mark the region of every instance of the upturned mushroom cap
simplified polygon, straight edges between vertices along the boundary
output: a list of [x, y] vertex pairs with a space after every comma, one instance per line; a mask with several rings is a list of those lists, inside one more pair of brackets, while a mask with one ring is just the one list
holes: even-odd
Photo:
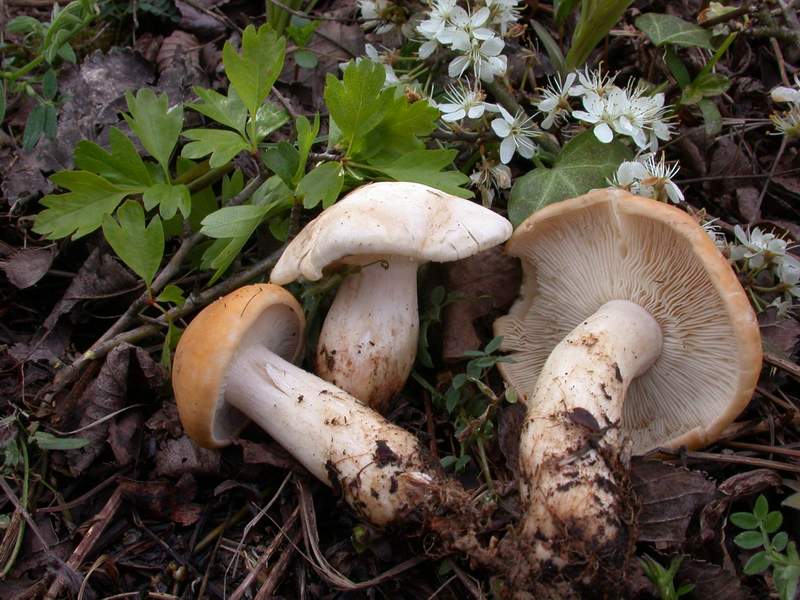
[[248, 422], [247, 417], [224, 401], [227, 373], [231, 361], [248, 346], [259, 344], [289, 361], [296, 361], [302, 350], [305, 321], [301, 307], [291, 294], [278, 286], [266, 284], [244, 286], [216, 301], [196, 316], [184, 332], [176, 350], [172, 373], [172, 383], [181, 420], [188, 435], [201, 446], [215, 448], [229, 444]]
[[323, 212], [303, 229], [288, 246], [271, 273], [271, 282], [285, 285], [301, 276], [310, 282], [320, 279], [326, 266], [341, 260], [349, 264], [367, 264], [387, 255], [406, 256], [422, 262], [447, 262], [461, 259], [505, 241], [511, 235], [512, 227], [506, 219], [475, 203], [443, 192], [422, 184], [403, 182], [380, 182], [360, 187]]
[[510, 352], [515, 362], [499, 364], [504, 377], [524, 401], [530, 398], [540, 372], [551, 351], [572, 330], [610, 300], [630, 300], [647, 310], [657, 321], [663, 333], [663, 351], [651, 368], [632, 382], [625, 400], [621, 427], [631, 440], [633, 452], [639, 454], [655, 447], [698, 447], [712, 443], [748, 404], [760, 373], [762, 353], [758, 324], [747, 297], [730, 266], [707, 234], [692, 217], [675, 207], [608, 188], [543, 208], [521, 224], [507, 245], [507, 252], [522, 259], [524, 276], [519, 298], [507, 315], [495, 321], [495, 334], [503, 336], [502, 349]]

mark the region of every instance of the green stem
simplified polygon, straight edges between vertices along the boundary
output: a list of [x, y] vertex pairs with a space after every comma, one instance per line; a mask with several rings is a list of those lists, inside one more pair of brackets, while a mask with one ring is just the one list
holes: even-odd
[[[5, 578], [15, 563], [21, 548], [22, 542], [24, 537], [26, 522], [24, 518], [20, 520], [20, 525], [12, 552], [0, 575], [0, 580]], [[21, 502], [22, 509], [27, 510], [28, 501], [29, 479], [29, 460], [27, 447], [24, 441], [20, 441], [20, 445], [22, 452], [24, 469]]]
[[494, 493], [495, 491], [491, 474], [488, 464], [482, 437], [478, 437], [476, 443], [478, 450], [481, 470], [490, 491]]

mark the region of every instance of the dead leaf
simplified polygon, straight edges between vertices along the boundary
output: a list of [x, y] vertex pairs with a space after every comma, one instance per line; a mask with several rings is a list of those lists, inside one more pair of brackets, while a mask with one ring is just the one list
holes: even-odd
[[760, 208], [760, 191], [754, 187], [750, 186], [744, 186], [736, 188], [736, 192], [737, 205], [739, 213], [746, 222], [753, 223], [759, 220], [761, 215]]
[[710, 183], [718, 191], [735, 192], [736, 189], [752, 182], [747, 179], [733, 179], [726, 176], [735, 176], [748, 175], [754, 172], [752, 162], [736, 142], [729, 136], [719, 137], [711, 152], [709, 163], [709, 176], [714, 177], [714, 181]]
[[482, 341], [475, 328], [474, 324], [477, 319], [507, 309], [517, 296], [521, 278], [521, 270], [519, 260], [506, 255], [500, 245], [464, 259], [447, 264], [445, 280], [448, 291], [462, 294], [464, 297], [446, 306], [444, 313], [443, 342], [443, 358], [450, 361], [463, 359], [463, 353], [468, 350], [475, 350], [481, 347]]
[[245, 464], [263, 464], [285, 469], [295, 469], [299, 466], [284, 449], [275, 443], [261, 443], [243, 439], [240, 439], [235, 443], [242, 448], [243, 460]]
[[660, 461], [650, 461], [634, 459], [631, 466], [631, 477], [634, 491], [638, 498], [640, 506], [639, 521], [639, 541], [656, 543], [660, 546], [678, 546], [684, 542], [688, 526], [695, 512], [715, 497], [715, 484], [699, 472], [675, 467]]
[[102, 253], [99, 248], [95, 248], [86, 260], [68, 287], [61, 299], [55, 306], [43, 323], [43, 328], [47, 330], [52, 329], [61, 316], [71, 311], [79, 301], [105, 297], [128, 290], [135, 290], [139, 280], [116, 261], [111, 253]]
[[121, 465], [131, 464], [137, 455], [139, 432], [141, 432], [144, 421], [144, 417], [140, 410], [135, 410], [122, 414], [111, 422], [108, 433], [108, 441], [116, 461]]
[[37, 283], [48, 271], [55, 256], [55, 248], [51, 246], [46, 248], [22, 248], [13, 253], [6, 259], [0, 262], [0, 266], [12, 284], [19, 289], [25, 289]]
[[[60, 428], [77, 429], [92, 424], [131, 403], [128, 396], [139, 398], [150, 396], [161, 387], [166, 378], [163, 368], [152, 360], [147, 352], [140, 348], [123, 343], [109, 353], [96, 379], [91, 383], [73, 406], [57, 406]], [[77, 476], [87, 468], [104, 449], [111, 422], [105, 421], [80, 432], [80, 436], [91, 441], [85, 448], [65, 452], [71, 473]], [[135, 453], [134, 449], [136, 430], [117, 429], [114, 443], [117, 447], [117, 453], [124, 457]], [[80, 416], [75, 423], [74, 415]]]
[[517, 403], [503, 406], [500, 410], [498, 416], [498, 441], [499, 447], [506, 460], [506, 465], [515, 475], [518, 471], [519, 457], [519, 444], [521, 427], [525, 418], [526, 410], [524, 405]]
[[[190, 31], [204, 38], [213, 38], [226, 34], [226, 26], [220, 18], [216, 18], [207, 12], [180, 0], [176, 0], [175, 5], [181, 16], [179, 28]], [[207, 9], [207, 10], [224, 3], [212, 0], [197, 0], [191, 4]]]
[[741, 583], [739, 578], [717, 565], [706, 561], [686, 558], [682, 563], [676, 577], [676, 583], [680, 585], [692, 583], [695, 587], [689, 597], [705, 600], [751, 600], [755, 597]]
[[770, 307], [757, 316], [762, 337], [762, 342], [765, 350], [791, 360], [800, 337], [800, 324], [795, 318], [790, 316], [779, 319], [777, 317], [777, 309]]
[[194, 495], [186, 495], [179, 485], [166, 481], [138, 481], [127, 479], [122, 479], [119, 484], [119, 488], [125, 500], [141, 510], [151, 513], [157, 517], [167, 518], [181, 525], [186, 526], [193, 524], [199, 519], [203, 506], [191, 503]]
[[156, 466], [155, 475], [162, 477], [179, 477], [185, 473], [191, 473], [197, 475], [219, 475], [221, 467], [220, 453], [199, 447], [185, 435], [176, 440], [166, 440], [160, 444], [155, 457]]

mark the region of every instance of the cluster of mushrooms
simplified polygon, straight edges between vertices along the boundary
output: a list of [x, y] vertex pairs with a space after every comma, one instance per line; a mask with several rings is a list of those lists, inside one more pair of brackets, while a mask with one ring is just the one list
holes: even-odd
[[[491, 210], [423, 185], [412, 183], [376, 183], [359, 188], [323, 212], [290, 243], [271, 274], [271, 284], [245, 286], [210, 305], [193, 320], [180, 339], [173, 368], [173, 385], [184, 430], [200, 445], [214, 448], [229, 444], [252, 419], [314, 476], [335, 490], [360, 516], [378, 526], [416, 523], [437, 534], [449, 551], [460, 551], [483, 567], [502, 568], [515, 588], [539, 574], [591, 563], [613, 564], [630, 553], [631, 500], [626, 480], [630, 457], [657, 448], [698, 447], [713, 442], [748, 404], [761, 368], [761, 342], [756, 318], [733, 270], [695, 219], [674, 207], [617, 190], [600, 190], [541, 209], [517, 228]], [[520, 436], [519, 469], [523, 515], [502, 539], [479, 539], [469, 493], [435, 464], [415, 436], [381, 416], [404, 385], [415, 359], [419, 324], [416, 273], [420, 263], [455, 261], [507, 241], [506, 252], [521, 259], [524, 277], [518, 301], [494, 326], [513, 362], [501, 363], [501, 374], [527, 408]], [[326, 270], [344, 265], [359, 267], [343, 281], [323, 325], [315, 357], [316, 376], [294, 365], [302, 355], [305, 323], [301, 306], [281, 285], [299, 279], [318, 281]]]

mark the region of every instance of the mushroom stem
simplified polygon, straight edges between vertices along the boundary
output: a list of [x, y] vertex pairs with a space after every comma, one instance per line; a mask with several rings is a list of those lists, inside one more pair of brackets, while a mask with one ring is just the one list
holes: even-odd
[[253, 344], [244, 349], [232, 362], [226, 379], [225, 400], [258, 424], [316, 477], [339, 492], [350, 506], [375, 525], [386, 525], [426, 502], [436, 503], [434, 496], [456, 489], [456, 484], [447, 483], [425, 460], [415, 436], [390, 422], [340, 389], [297, 367], [261, 345]]
[[406, 257], [391, 256], [364, 267], [359, 272], [347, 277], [340, 287], [323, 325], [317, 347], [316, 370], [320, 377], [338, 386], [380, 412], [384, 412], [389, 402], [402, 388], [409, 375], [416, 355], [419, 325], [416, 276], [418, 263]]
[[625, 527], [625, 479], [630, 456], [629, 444], [620, 428], [625, 394], [632, 380], [647, 371], [661, 353], [662, 337], [659, 325], [649, 313], [635, 303], [617, 300], [607, 303], [563, 339], [552, 351], [541, 372], [521, 433], [520, 458], [522, 493], [526, 508], [522, 529], [523, 536], [534, 543], [537, 561], [563, 566], [574, 552], [582, 557], [603, 556], [613, 561], [624, 558], [628, 542]]

